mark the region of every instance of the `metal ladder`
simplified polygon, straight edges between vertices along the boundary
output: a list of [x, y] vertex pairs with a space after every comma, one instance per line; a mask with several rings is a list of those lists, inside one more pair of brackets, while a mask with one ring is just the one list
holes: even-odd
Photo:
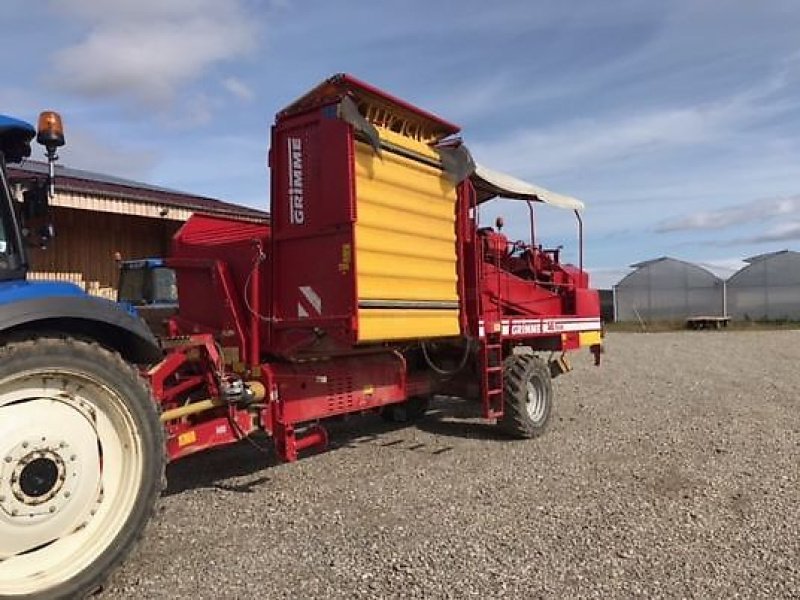
[[487, 331], [485, 338], [482, 342], [480, 350], [482, 375], [481, 379], [482, 409], [484, 418], [495, 419], [503, 417], [503, 389], [504, 385], [503, 368], [502, 335], [499, 331], [491, 333]]

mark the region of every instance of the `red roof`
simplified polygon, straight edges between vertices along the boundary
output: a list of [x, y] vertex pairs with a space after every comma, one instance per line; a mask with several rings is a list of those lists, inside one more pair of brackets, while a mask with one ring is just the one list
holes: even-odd
[[[139, 182], [87, 171], [56, 165], [56, 189], [70, 192], [121, 198], [138, 202], [185, 209], [193, 211], [236, 216], [259, 220], [269, 220], [268, 212], [232, 203]], [[14, 182], [34, 178], [39, 179], [47, 174], [47, 163], [28, 160], [21, 164], [8, 166], [9, 181]]]

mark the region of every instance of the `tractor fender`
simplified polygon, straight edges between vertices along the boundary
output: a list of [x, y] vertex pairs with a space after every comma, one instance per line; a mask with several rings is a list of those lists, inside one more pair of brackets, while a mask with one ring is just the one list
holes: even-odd
[[102, 344], [117, 351], [128, 361], [137, 364], [148, 364], [160, 361], [164, 355], [157, 340], [141, 318], [134, 311], [129, 312], [116, 303], [105, 299], [82, 294], [28, 298], [0, 304], [0, 336], [10, 333], [43, 331], [93, 339]]

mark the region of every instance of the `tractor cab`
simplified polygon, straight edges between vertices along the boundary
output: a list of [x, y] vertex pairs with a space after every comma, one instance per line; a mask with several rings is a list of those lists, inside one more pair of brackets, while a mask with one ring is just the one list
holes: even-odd
[[163, 258], [148, 258], [146, 259], [121, 261], [118, 283], [117, 301], [134, 308], [157, 337], [168, 335], [167, 320], [178, 312], [178, 296], [175, 272], [172, 268], [168, 267]]
[[35, 136], [39, 143], [45, 146], [50, 172], [45, 180], [31, 182], [24, 191], [21, 215], [27, 220], [34, 221], [39, 217], [45, 217], [49, 197], [53, 196], [54, 164], [58, 158], [57, 149], [64, 144], [64, 134], [60, 116], [51, 110], [40, 114], [38, 131], [27, 122], [0, 114], [0, 281], [24, 279], [27, 271], [25, 246], [34, 243], [43, 247], [52, 235], [52, 226], [48, 225], [32, 228], [20, 222], [11, 193], [11, 186], [7, 176], [6, 163], [19, 163], [31, 154], [31, 142]]
[[3, 115], [0, 115], [0, 151], [3, 155], [4, 163], [16, 163], [29, 156], [31, 152], [30, 142], [36, 134], [36, 130], [28, 123], [19, 119]]

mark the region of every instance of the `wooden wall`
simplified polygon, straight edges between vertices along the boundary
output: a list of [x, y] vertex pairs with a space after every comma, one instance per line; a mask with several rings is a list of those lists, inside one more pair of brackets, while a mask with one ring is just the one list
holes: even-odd
[[32, 271], [48, 273], [82, 273], [85, 282], [98, 282], [101, 287], [116, 287], [118, 270], [114, 257], [118, 251], [124, 260], [140, 258], [166, 256], [172, 236], [183, 223], [175, 221], [59, 207], [52, 207], [51, 218], [56, 230], [56, 236], [45, 250], [30, 248], [28, 255]]

